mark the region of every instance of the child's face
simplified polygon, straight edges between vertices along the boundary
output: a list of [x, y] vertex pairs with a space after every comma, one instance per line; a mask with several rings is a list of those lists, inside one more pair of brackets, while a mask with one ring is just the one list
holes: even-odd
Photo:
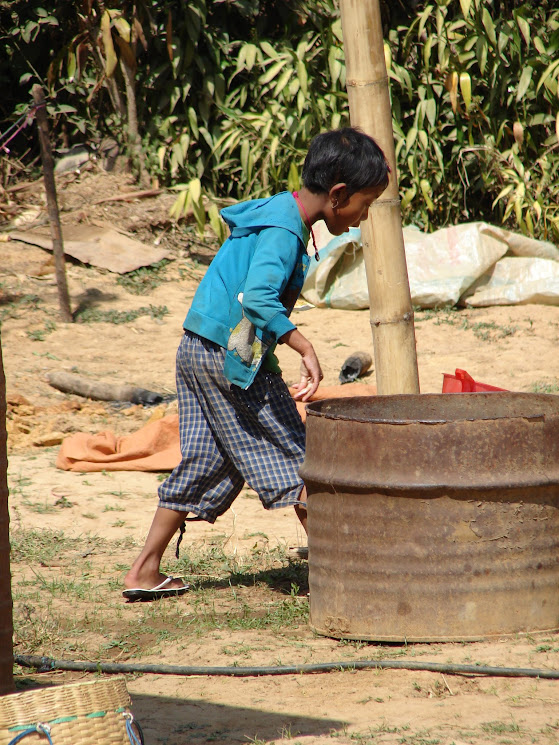
[[351, 227], [359, 227], [360, 222], [367, 218], [369, 209], [373, 202], [384, 192], [386, 185], [382, 185], [365, 189], [347, 196], [345, 184], [338, 184], [330, 190], [330, 208], [325, 218], [326, 225], [330, 233], [334, 235], [340, 235], [345, 232]]

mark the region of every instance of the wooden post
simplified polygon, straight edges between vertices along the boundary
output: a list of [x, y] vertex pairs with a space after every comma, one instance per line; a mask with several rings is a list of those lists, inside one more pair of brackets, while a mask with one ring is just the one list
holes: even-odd
[[68, 323], [73, 321], [71, 310], [65, 270], [65, 261], [54, 174], [54, 164], [49, 134], [48, 122], [43, 91], [40, 85], [33, 85], [32, 94], [37, 107], [36, 113], [43, 169], [43, 173], [52, 241], [61, 320]]
[[6, 407], [6, 388], [2, 357], [1, 340], [0, 330], [0, 695], [12, 692], [14, 687], [13, 678], [13, 620], [11, 586], [9, 528], [7, 469]]
[[379, 394], [419, 393], [419, 385], [413, 315], [403, 238], [387, 73], [386, 68], [379, 0], [340, 0], [346, 68], [346, 79], [351, 123], [375, 138], [384, 151], [392, 170], [389, 185], [382, 197], [373, 204], [366, 222], [360, 223], [369, 294], [377, 387]]

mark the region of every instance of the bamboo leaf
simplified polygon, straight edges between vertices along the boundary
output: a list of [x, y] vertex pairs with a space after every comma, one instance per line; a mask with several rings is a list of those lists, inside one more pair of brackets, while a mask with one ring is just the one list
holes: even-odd
[[137, 67], [136, 58], [132, 48], [130, 44], [120, 37], [116, 36], [116, 41], [120, 49], [121, 59], [125, 64], [132, 72], [134, 75]]
[[476, 46], [476, 55], [481, 74], [483, 75], [487, 64], [488, 52], [488, 45], [486, 39], [483, 37], [479, 37]]
[[188, 134], [184, 133], [183, 133], [180, 138], [179, 143], [180, 141], [180, 145], [183, 155], [183, 157], [186, 158], [190, 144], [190, 138]]
[[417, 138], [418, 130], [416, 127], [411, 127], [408, 132], [406, 139], [406, 155], [413, 146]]
[[428, 120], [431, 126], [434, 127], [436, 122], [437, 112], [437, 107], [436, 102], [434, 98], [428, 98], [425, 103], [425, 112]]
[[278, 147], [280, 143], [280, 142], [278, 135], [274, 136], [271, 143], [270, 144], [269, 155], [270, 153], [270, 159], [273, 165], [275, 162], [275, 158]]
[[331, 80], [333, 85], [337, 82], [340, 77], [341, 71], [341, 64], [338, 58], [337, 50], [335, 47], [331, 47], [328, 56], [328, 61]]
[[274, 96], [278, 96], [283, 90], [289, 81], [293, 73], [293, 69], [289, 68], [284, 71], [277, 82], [273, 92]]
[[530, 26], [526, 19], [521, 16], [517, 13], [516, 19], [519, 29], [524, 39], [528, 49], [529, 49], [530, 45], [531, 37], [530, 30]]
[[172, 158], [172, 163], [175, 167], [175, 171], [177, 166], [184, 166], [184, 153], [180, 143], [174, 143], [171, 148], [172, 152], [171, 160]]
[[252, 70], [256, 61], [258, 50], [257, 46], [253, 44], [245, 44], [246, 52], [246, 59], [245, 66], [248, 71]]
[[180, 192], [175, 201], [169, 210], [169, 214], [171, 218], [179, 219], [187, 213], [188, 188], [184, 188]]
[[539, 54], [542, 55], [546, 53], [547, 52], [546, 48], [544, 44], [540, 38], [536, 36], [534, 39], [534, 45]]
[[210, 225], [220, 243], [224, 242], [226, 235], [225, 223], [223, 221], [219, 213], [217, 206], [213, 203], [209, 205], [208, 214]]
[[119, 15], [113, 18], [113, 27], [115, 28], [119, 35], [125, 42], [130, 43], [131, 39], [131, 28], [128, 22], [121, 16]]
[[199, 136], [199, 132], [197, 116], [195, 109], [193, 107], [189, 107], [188, 112], [188, 117], [190, 125], [191, 130], [196, 140]]
[[513, 125], [513, 134], [515, 141], [520, 149], [522, 146], [524, 139], [524, 128], [520, 122], [516, 121]]
[[536, 94], [538, 93], [541, 87], [545, 84], [547, 80], [559, 67], [559, 59], [557, 59], [546, 68], [539, 81], [536, 88]]
[[533, 208], [535, 213], [536, 213], [536, 217], [538, 222], [540, 221], [542, 214], [542, 208], [541, 204], [537, 201], [536, 200], [533, 204]]
[[305, 96], [308, 94], [308, 79], [307, 70], [304, 63], [301, 61], [299, 61], [297, 67], [297, 73], [299, 81], [300, 86], [302, 91]]
[[408, 189], [407, 189], [402, 198], [401, 203], [401, 209], [404, 211], [416, 195], [417, 193], [417, 188], [415, 185]]
[[242, 45], [239, 49], [236, 66], [236, 74], [240, 72], [241, 70], [245, 69], [246, 63], [247, 45]]
[[193, 202], [198, 202], [201, 197], [201, 181], [197, 178], [189, 181], [188, 187], [189, 193]]
[[296, 191], [300, 188], [299, 173], [297, 166], [294, 161], [292, 161], [289, 168], [288, 177], [288, 189], [291, 191]]
[[463, 16], [467, 19], [470, 13], [471, 4], [471, 0], [460, 0], [460, 4]]
[[67, 61], [67, 74], [68, 78], [72, 81], [76, 73], [77, 65], [76, 54], [72, 51], [68, 54]]
[[419, 17], [419, 20], [417, 32], [417, 37], [421, 38], [427, 21], [430, 17], [433, 9], [433, 5], [427, 5]]
[[283, 68], [285, 64], [284, 60], [275, 63], [263, 74], [259, 77], [258, 81], [261, 85], [265, 85], [274, 79]]
[[493, 208], [497, 205], [499, 201], [500, 201], [510, 194], [513, 189], [514, 189], [514, 185], [513, 184], [509, 184], [500, 191], [500, 192], [493, 202], [492, 205]]
[[465, 105], [466, 112], [469, 112], [471, 105], [471, 80], [470, 75], [466, 72], [461, 72], [459, 78], [460, 88], [463, 100]]
[[343, 42], [343, 37], [341, 21], [342, 20], [338, 19], [332, 24], [331, 29], [332, 32], [339, 42]]
[[386, 69], [389, 72], [392, 66], [392, 55], [390, 45], [385, 41], [383, 45], [384, 56]]
[[530, 85], [532, 78], [533, 68], [530, 66], [525, 66], [522, 72], [519, 83], [516, 96], [516, 101], [519, 102], [524, 96]]
[[241, 166], [245, 179], [247, 178], [248, 170], [248, 159], [250, 148], [250, 143], [248, 139], [244, 139], [241, 145], [240, 160]]
[[108, 11], [105, 11], [102, 16], [101, 21], [101, 30], [103, 43], [105, 54], [105, 73], [107, 77], [112, 77], [117, 64], [117, 55], [116, 55], [113, 43], [111, 29], [111, 20]]
[[296, 55], [298, 62], [302, 62], [305, 58], [306, 54], [308, 50], [307, 41], [301, 41], [298, 45], [296, 51]]
[[429, 212], [433, 212], [435, 206], [431, 198], [431, 194], [432, 192], [430, 182], [426, 179], [422, 179], [420, 182], [420, 188], [422, 192], [427, 208]]
[[278, 59], [279, 56], [276, 50], [269, 42], [265, 41], [260, 41], [260, 47], [267, 56], [272, 59]]
[[430, 68], [430, 61], [432, 46], [434, 40], [434, 36], [429, 36], [423, 47], [423, 60], [425, 68]]
[[452, 109], [455, 114], [457, 110], [457, 103], [458, 77], [458, 73], [455, 71], [448, 75], [445, 81], [445, 86], [449, 93]]
[[497, 43], [494, 23], [488, 10], [485, 6], [482, 11], [482, 22], [487, 34], [489, 40], [494, 47]]

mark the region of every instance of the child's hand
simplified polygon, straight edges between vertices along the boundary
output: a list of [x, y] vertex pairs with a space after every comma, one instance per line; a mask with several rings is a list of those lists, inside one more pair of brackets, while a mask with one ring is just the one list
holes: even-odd
[[280, 341], [296, 351], [301, 355], [301, 377], [299, 382], [292, 387], [298, 391], [292, 398], [305, 402], [315, 393], [323, 377], [322, 371], [314, 349], [311, 344], [297, 329], [293, 329], [282, 336]]
[[306, 355], [302, 355], [301, 364], [301, 377], [299, 382], [293, 386], [298, 392], [293, 396], [295, 400], [299, 400], [305, 402], [311, 398], [318, 388], [323, 376], [318, 359], [312, 348], [312, 354]]

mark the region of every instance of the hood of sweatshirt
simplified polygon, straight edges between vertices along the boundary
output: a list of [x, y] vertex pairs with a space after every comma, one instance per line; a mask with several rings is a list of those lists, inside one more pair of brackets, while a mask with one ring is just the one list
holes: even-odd
[[278, 227], [286, 229], [298, 236], [304, 244], [305, 241], [302, 222], [297, 204], [291, 192], [285, 191], [271, 197], [243, 202], [224, 208], [221, 212], [221, 216], [230, 228], [232, 235], [240, 235], [267, 227]]

